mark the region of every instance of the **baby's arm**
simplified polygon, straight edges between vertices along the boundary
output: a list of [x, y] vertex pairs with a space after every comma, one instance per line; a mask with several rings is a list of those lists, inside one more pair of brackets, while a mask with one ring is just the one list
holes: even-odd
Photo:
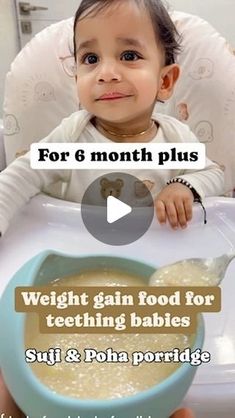
[[224, 173], [220, 167], [215, 163], [210, 160], [211, 159], [206, 158], [206, 165], [204, 169], [195, 171], [189, 170], [185, 170], [185, 172], [177, 177], [181, 178], [188, 182], [193, 188], [197, 193], [202, 200], [206, 197], [213, 196], [218, 196], [222, 195], [225, 191], [224, 180]]
[[17, 159], [4, 170], [0, 175], [0, 232], [2, 236], [7, 229], [11, 219], [19, 209], [23, 206], [34, 196], [47, 186], [57, 181], [61, 180], [66, 181], [66, 173], [56, 170], [33, 170], [30, 166], [30, 157], [28, 152], [27, 154]]
[[[158, 195], [155, 203], [156, 207], [157, 217], [160, 223], [165, 223], [167, 219], [173, 228], [178, 228], [179, 226], [183, 228], [187, 226], [187, 222], [191, 220], [192, 216], [192, 206], [195, 199], [202, 201], [204, 197], [221, 195], [225, 192], [224, 185], [224, 174], [220, 167], [209, 159], [206, 157], [206, 164], [204, 169], [195, 171], [191, 170], [182, 171], [175, 177], [171, 181], [179, 179], [183, 180], [182, 184], [177, 182], [165, 186]], [[187, 137], [187, 142], [199, 142], [192, 132], [188, 130]]]
[[[46, 187], [60, 180], [63, 181], [68, 181], [70, 174], [70, 170], [35, 170], [30, 167], [30, 154], [28, 153], [14, 160], [4, 171], [0, 173], [0, 233], [2, 236], [8, 227], [10, 221], [17, 211], [29, 201], [29, 199], [39, 193]], [[61, 125], [54, 130], [51, 134], [40, 142], [46, 143], [53, 142], [68, 142], [70, 133], [67, 127], [68, 123], [64, 120]]]
[[179, 183], [174, 183], [168, 185], [161, 190], [157, 197], [155, 204], [158, 221], [162, 224], [166, 223], [167, 219], [173, 229], [177, 229], [178, 227], [185, 228], [187, 224], [192, 218], [192, 209], [194, 197], [193, 194], [189, 188]]
[[185, 174], [175, 177], [176, 181], [182, 179], [182, 183], [178, 182], [172, 183], [165, 186], [158, 195], [155, 202], [157, 217], [160, 223], [163, 224], [168, 220], [172, 228], [177, 229], [179, 226], [185, 228], [187, 224], [192, 218], [192, 208], [194, 200], [202, 201], [205, 196], [216, 196], [221, 195], [224, 191], [224, 176], [223, 172], [218, 165], [207, 160], [207, 164], [204, 170], [192, 172], [188, 170]]

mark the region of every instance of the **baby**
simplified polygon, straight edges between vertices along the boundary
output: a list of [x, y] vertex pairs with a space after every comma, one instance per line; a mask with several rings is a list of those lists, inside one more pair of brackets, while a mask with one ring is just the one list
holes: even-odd
[[[76, 13], [74, 24], [74, 50], [76, 65], [76, 79], [78, 96], [83, 109], [73, 114], [62, 122], [43, 142], [93, 142], [94, 144], [115, 142], [154, 142], [158, 143], [175, 142], [193, 142], [198, 141], [186, 125], [170, 117], [155, 113], [154, 108], [157, 101], [164, 101], [171, 97], [176, 82], [179, 76], [179, 68], [175, 61], [175, 56], [179, 48], [176, 29], [160, 0], [83, 0]], [[223, 193], [223, 171], [207, 158], [205, 169], [198, 171], [186, 170], [137, 170], [131, 173], [150, 186], [155, 202], [157, 217], [160, 223], [168, 221], [173, 228], [185, 227], [192, 217], [192, 207], [194, 199], [203, 199], [204, 196], [219, 195]], [[60, 181], [65, 183], [62, 199], [80, 202], [84, 192], [91, 182], [101, 175], [113, 182], [112, 173], [106, 171], [70, 170], [34, 170], [30, 168], [30, 157], [28, 152], [16, 160], [0, 174], [0, 233], [4, 234], [12, 217], [29, 199], [50, 185]], [[6, 396], [5, 408], [11, 404], [8, 392]], [[123, 184], [122, 190], [134, 186]], [[5, 386], [2, 382], [1, 391], [4, 395]], [[97, 189], [100, 200], [104, 198]], [[183, 410], [181, 415], [173, 415], [184, 417]]]
[[[41, 142], [94, 142], [94, 149], [98, 143], [123, 142], [151, 142], [155, 143], [178, 142], [196, 142], [196, 138], [186, 125], [168, 116], [155, 113], [154, 108], [157, 101], [164, 101], [171, 97], [176, 82], [179, 76], [179, 67], [175, 62], [175, 55], [179, 48], [177, 38], [178, 34], [168, 14], [160, 0], [83, 0], [76, 13], [74, 24], [74, 52], [76, 64], [76, 82], [78, 96], [83, 110], [78, 111], [62, 121], [61, 125], [45, 138]], [[223, 194], [223, 173], [219, 166], [207, 159], [205, 169], [196, 171], [190, 170], [137, 170], [129, 172], [146, 184], [151, 185], [151, 192], [155, 200], [156, 213], [160, 224], [168, 221], [173, 228], [185, 228], [192, 217], [192, 206], [195, 199], [200, 200], [207, 196]], [[30, 168], [30, 157], [28, 153], [16, 160], [0, 174], [0, 231], [3, 235], [16, 211], [32, 197], [58, 181], [66, 183], [61, 198], [79, 203], [87, 187], [98, 177], [104, 175], [104, 179], [111, 181], [115, 180], [109, 171], [75, 170], [34, 170]], [[123, 184], [120, 192], [136, 193], [136, 184]], [[95, 202], [108, 197], [102, 196], [101, 191], [96, 190]]]

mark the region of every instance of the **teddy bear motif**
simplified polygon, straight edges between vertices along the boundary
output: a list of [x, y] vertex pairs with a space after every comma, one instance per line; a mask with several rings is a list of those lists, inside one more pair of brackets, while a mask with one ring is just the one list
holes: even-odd
[[24, 155], [30, 150], [24, 150], [26, 149], [22, 150], [18, 150], [15, 155], [15, 158], [19, 158], [19, 157]]
[[55, 98], [54, 89], [52, 85], [46, 81], [39, 81], [35, 86], [34, 92], [34, 96], [36, 101], [42, 101], [46, 102], [50, 101], [55, 100]]
[[227, 41], [226, 46], [231, 54], [234, 55], [235, 55], [235, 48], [233, 47], [232, 47]]
[[18, 121], [14, 114], [5, 114], [4, 119], [4, 135], [8, 136], [18, 134], [20, 131], [20, 129]]
[[193, 69], [189, 74], [190, 77], [195, 80], [199, 80], [212, 77], [214, 72], [214, 63], [209, 59], [205, 58], [201, 58], [196, 61]]
[[60, 59], [62, 66], [63, 70], [67, 76], [72, 77], [74, 77], [76, 74], [76, 70], [77, 68], [76, 63], [74, 57], [74, 55], [66, 55], [68, 56], [60, 57], [58, 58]]
[[229, 124], [229, 125], [233, 124], [234, 119], [235, 103], [235, 88], [233, 87], [230, 92], [227, 98], [226, 99], [224, 107], [224, 115], [229, 118], [228, 119], [227, 121]]
[[177, 106], [177, 118], [181, 121], [186, 121], [189, 117], [188, 107], [186, 103], [179, 103]]
[[124, 185], [124, 183], [122, 179], [118, 178], [116, 180], [112, 181], [105, 177], [100, 180], [101, 190], [100, 189], [101, 196], [105, 199], [107, 199], [108, 196], [112, 196], [116, 198], [120, 197], [121, 193], [121, 190]]
[[213, 126], [209, 121], [204, 120], [199, 122], [198, 122], [196, 126], [195, 127], [195, 133], [200, 142], [204, 143], [208, 143], [214, 141]]

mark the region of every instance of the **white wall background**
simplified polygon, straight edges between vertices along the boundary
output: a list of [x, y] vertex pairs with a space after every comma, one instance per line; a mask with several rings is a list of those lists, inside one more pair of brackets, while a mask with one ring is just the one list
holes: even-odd
[[[169, 4], [173, 9], [198, 15], [207, 20], [235, 47], [235, 0], [167, 0]], [[6, 73], [10, 67], [10, 64], [17, 53], [19, 48], [17, 31], [15, 17], [14, 0], [0, 0], [0, 119], [2, 115], [2, 108], [4, 89], [4, 82]], [[66, 2], [73, 1], [71, 0], [66, 0]], [[50, 4], [50, 0], [48, 0], [48, 4]]]
[[216, 30], [220, 32], [234, 48], [235, 46], [235, 0], [166, 0], [171, 7], [176, 10], [198, 15], [206, 20], [212, 24]]

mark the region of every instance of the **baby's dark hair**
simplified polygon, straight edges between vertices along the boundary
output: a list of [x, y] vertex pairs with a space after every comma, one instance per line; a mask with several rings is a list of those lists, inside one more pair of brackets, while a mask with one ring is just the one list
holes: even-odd
[[[180, 37], [178, 32], [168, 13], [166, 8], [161, 0], [130, 0], [143, 7], [149, 12], [153, 25], [157, 41], [159, 42], [163, 49], [165, 54], [165, 65], [169, 65], [175, 63], [175, 58], [177, 54], [181, 49], [180, 44]], [[117, 3], [122, 1], [126, 2], [128, 0], [82, 0], [82, 1], [76, 12], [74, 22], [74, 55], [76, 61], [76, 47], [75, 30], [77, 22], [83, 14], [85, 15], [82, 18], [86, 17], [90, 15], [94, 16], [103, 10], [108, 8], [112, 3]], [[84, 13], [88, 10], [91, 8], [92, 9], [85, 14]]]

